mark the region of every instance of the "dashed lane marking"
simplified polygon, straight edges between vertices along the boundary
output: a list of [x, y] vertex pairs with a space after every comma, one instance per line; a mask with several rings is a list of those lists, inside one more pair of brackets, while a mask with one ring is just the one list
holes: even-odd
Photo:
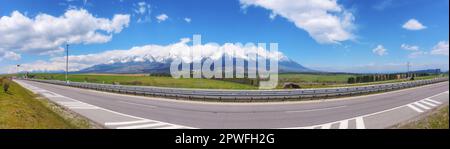
[[419, 113], [421, 113], [427, 110], [431, 110], [431, 107], [435, 107], [443, 103], [439, 102], [430, 98], [436, 97], [443, 94], [448, 94], [449, 92], [450, 91], [447, 91], [440, 93], [424, 99], [417, 101], [404, 105], [381, 111], [361, 116], [348, 119], [329, 123], [310, 126], [298, 127], [281, 128], [284, 129], [325, 129], [330, 128], [331, 125], [335, 123], [339, 123], [339, 129], [349, 129], [349, 121], [351, 121], [355, 120], [356, 129], [366, 129], [364, 119], [364, 117], [367, 117], [387, 112], [395, 110], [406, 107], [408, 107], [413, 110]]
[[58, 104], [62, 106], [66, 107], [70, 109], [89, 110], [95, 109], [96, 110], [101, 110], [114, 114], [130, 118], [136, 119], [138, 120], [130, 121], [116, 122], [118, 121], [108, 122], [104, 123], [105, 126], [120, 126], [122, 127], [117, 127], [117, 129], [137, 129], [144, 128], [167, 129], [194, 129], [191, 127], [183, 126], [179, 125], [162, 122], [143, 118], [130, 115], [117, 112], [107, 109], [99, 107], [79, 101], [68, 97], [51, 92], [47, 90], [41, 89], [25, 83], [21, 82], [19, 82], [19, 83], [32, 91], [32, 92], [41, 94], [49, 99], [57, 97], [59, 98], [63, 98], [70, 101], [63, 101], [55, 102]]

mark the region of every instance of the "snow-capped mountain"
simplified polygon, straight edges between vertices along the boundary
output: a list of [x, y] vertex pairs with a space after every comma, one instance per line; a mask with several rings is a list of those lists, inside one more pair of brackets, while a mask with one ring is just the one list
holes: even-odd
[[[170, 73], [170, 66], [173, 60], [173, 58], [160, 59], [158, 60], [152, 57], [142, 58], [133, 57], [129, 57], [124, 59], [115, 59], [108, 63], [96, 65], [79, 71], [81, 73], [166, 73]], [[279, 72], [283, 73], [290, 72], [316, 72], [313, 70], [309, 69], [286, 57], [279, 60]], [[244, 59], [244, 67], [247, 68], [249, 60]], [[238, 58], [233, 58], [234, 62], [238, 60]], [[202, 62], [205, 60], [203, 57]]]
[[189, 40], [182, 40], [181, 42], [166, 46], [149, 45], [140, 47], [135, 47], [129, 50], [118, 50], [100, 54], [95, 56], [91, 56], [79, 57], [79, 59], [93, 59], [96, 61], [103, 61], [103, 63], [98, 63], [87, 68], [81, 70], [82, 73], [169, 73], [171, 62], [175, 60], [180, 60], [186, 63], [198, 63], [210, 59], [214, 61], [226, 58], [236, 60], [241, 60], [247, 62], [256, 62], [257, 58], [263, 57], [269, 59], [277, 58], [279, 62], [279, 72], [310, 72], [314, 71], [307, 68], [290, 59], [282, 53], [278, 51], [270, 51], [257, 46], [244, 46], [233, 44], [216, 45], [212, 44], [207, 44], [192, 46], [186, 44]]

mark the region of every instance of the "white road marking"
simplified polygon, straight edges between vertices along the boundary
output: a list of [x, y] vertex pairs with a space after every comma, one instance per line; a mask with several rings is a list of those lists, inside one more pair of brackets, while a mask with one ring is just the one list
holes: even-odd
[[100, 109], [97, 107], [69, 107], [69, 109]]
[[333, 123], [329, 123], [327, 124], [323, 124], [321, 128], [322, 129], [330, 129], [332, 124]]
[[408, 104], [407, 106], [415, 111], [420, 113], [425, 112], [420, 109], [411, 104]]
[[157, 129], [181, 129], [185, 127], [173, 125], [171, 126], [166, 127], [156, 128]]
[[146, 120], [147, 119], [143, 120], [132, 121], [118, 122], [107, 122], [103, 124], [107, 126], [123, 125], [127, 125], [136, 124], [142, 123], [153, 122], [150, 120]]
[[51, 92], [42, 92], [43, 95], [47, 97], [62, 97], [57, 95], [59, 94], [55, 94]]
[[[42, 92], [53, 94], [53, 97], [61, 97], [72, 101], [62, 102], [54, 102], [60, 105], [68, 107], [70, 109], [92, 109], [101, 110], [115, 114], [123, 116], [140, 120], [146, 120], [150, 122], [156, 122], [154, 126], [158, 126], [171, 125], [163, 128], [178, 128], [193, 129], [192, 127], [177, 125], [158, 121], [152, 120], [147, 119], [130, 115], [113, 111], [105, 108], [99, 107], [82, 102], [62, 95], [58, 94], [42, 89], [33, 86], [19, 81], [21, 85], [25, 86], [33, 91], [39, 90], [37, 91], [40, 91], [36, 93], [44, 93]], [[127, 126], [123, 127], [118, 127], [118, 129], [130, 129], [139, 128], [152, 127], [153, 125], [148, 124], [144, 127], [142, 126], [144, 125]], [[50, 98], [52, 97], [47, 97]], [[66, 104], [68, 105], [63, 105]]]
[[348, 107], [344, 105], [344, 106], [329, 107], [325, 108], [310, 109], [306, 110], [291, 111], [284, 111], [287, 113], [293, 113], [308, 112], [318, 111], [327, 110], [341, 108]]
[[117, 127], [117, 129], [137, 129], [149, 127], [160, 126], [165, 125], [167, 124], [161, 123], [153, 123], [151, 124], [135, 125], [131, 126]]
[[443, 104], [441, 102], [433, 100], [429, 98], [428, 98], [424, 99], [424, 100], [435, 103], [436, 104]]
[[[418, 109], [418, 108], [413, 105], [416, 104], [420, 104], [421, 106], [425, 106], [417, 102], [408, 103], [410, 104], [403, 105], [389, 109], [373, 113], [364, 115], [357, 117], [352, 118], [344, 120], [340, 120], [342, 121], [346, 121], [354, 119], [356, 119], [357, 123], [358, 124], [358, 122], [361, 129], [361, 126], [364, 126], [365, 129], [365, 125], [364, 122], [362, 118], [365, 117], [367, 117], [383, 113], [395, 110], [406, 107], [408, 107], [412, 108], [408, 105], [411, 105]], [[319, 126], [323, 125], [324, 124], [318, 124], [320, 125], [307, 126], [297, 127], [293, 127], [281, 128], [284, 129], [312, 129]], [[444, 92], [434, 95], [430, 97], [427, 98], [430, 98], [435, 97], [449, 92], [447, 91], [445, 92]], [[335, 122], [330, 122], [333, 123], [337, 123]], [[419, 111], [423, 111], [419, 109]], [[358, 128], [358, 126], [357, 125], [357, 130]], [[426, 108], [430, 109], [427, 107], [426, 107]]]
[[434, 104], [426, 101], [424, 100], [420, 101], [420, 102], [428, 105], [433, 107], [438, 106]]
[[429, 110], [430, 108], [418, 102], [415, 102], [414, 104], [424, 109]]
[[365, 125], [364, 122], [363, 117], [357, 117], [356, 120], [356, 129], [365, 129]]
[[155, 106], [149, 105], [136, 103], [132, 102], [123, 101], [119, 101], [119, 102], [128, 104], [141, 106], [153, 108], [158, 108]]
[[339, 129], [348, 129], [348, 120], [344, 120], [340, 122]]
[[[390, 111], [405, 107], [406, 106], [410, 105], [408, 104], [407, 104], [405, 105], [404, 105], [389, 109], [373, 113], [361, 116], [354, 118], [352, 118], [356, 120], [357, 129], [364, 129], [365, 127], [365, 126], [364, 122], [363, 117], [366, 117]], [[425, 109], [430, 109], [430, 108], [424, 105], [419, 103], [419, 101], [417, 101], [409, 104], [414, 105], [412, 104], [414, 104]], [[442, 93], [434, 95], [434, 96], [428, 98], [430, 98], [435, 97], [445, 93], [448, 94], [448, 91]], [[143, 128], [142, 125], [137, 125], [133, 127], [137, 127], [140, 126], [140, 128]], [[312, 109], [315, 110], [327, 110], [325, 109]], [[158, 126], [168, 125], [167, 124], [167, 123], [163, 124]], [[308, 127], [297, 127], [300, 128], [310, 128]], [[103, 109], [105, 110], [109, 111], [111, 110]], [[146, 126], [149, 127], [153, 127], [151, 126]], [[295, 112], [299, 112], [301, 111], [297, 111]], [[317, 125], [315, 126], [319, 126], [321, 125]], [[134, 126], [130, 126], [128, 127], [132, 127]], [[110, 111], [113, 112], [115, 111]], [[129, 126], [125, 127], [126, 128]], [[104, 108], [100, 108], [102, 109]]]

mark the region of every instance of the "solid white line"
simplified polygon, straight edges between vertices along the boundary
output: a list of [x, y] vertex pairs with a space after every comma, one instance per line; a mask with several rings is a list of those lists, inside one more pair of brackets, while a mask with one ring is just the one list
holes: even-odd
[[426, 101], [424, 100], [423, 100], [419, 102], [429, 105], [433, 107], [438, 106], [434, 104]]
[[339, 127], [339, 129], [348, 129], [348, 120], [343, 120], [345, 121], [341, 121]]
[[154, 124], [149, 124], [137, 125], [131, 126], [117, 127], [117, 129], [137, 129], [149, 127], [158, 126], [167, 125], [164, 123], [152, 123]]
[[157, 129], [179, 129], [184, 128], [182, 126], [173, 125], [173, 126], [164, 127], [158, 128], [154, 128]]
[[420, 113], [425, 112], [420, 109], [411, 104], [408, 104], [407, 106], [415, 111]]
[[434, 95], [430, 97], [427, 98], [432, 98], [438, 96], [442, 94], [448, 94], [449, 92], [450, 91], [446, 91], [444, 92], [443, 92], [439, 94]]
[[95, 107], [69, 107], [69, 109], [99, 109], [101, 108]]
[[424, 100], [435, 103], [436, 104], [441, 104], [441, 102], [437, 101], [427, 98], [425, 99]]
[[365, 125], [364, 122], [363, 117], [357, 117], [356, 120], [356, 129], [365, 129]]
[[321, 128], [322, 129], [330, 129], [332, 124], [333, 123], [329, 123], [327, 124], [323, 124]]
[[78, 103], [64, 103], [61, 105], [70, 106], [92, 106], [90, 104]]
[[[383, 113], [399, 109], [409, 105], [410, 104], [405, 104], [407, 105], [403, 105], [389, 109], [373, 113], [360, 116], [361, 117], [367, 117]], [[320, 123], [319, 125], [307, 126], [296, 127], [292, 127], [282, 128], [283, 129], [303, 129], [303, 128], [307, 129], [313, 127], [320, 126]], [[447, 91], [445, 92], [444, 92], [434, 95], [430, 97], [427, 98], [429, 98], [438, 96], [449, 92]], [[348, 120], [355, 119], [355, 117], [353, 118], [345, 119]], [[416, 103], [417, 102], [412, 102], [414, 103], [409, 103], [412, 105]], [[332, 123], [334, 123], [333, 121]]]
[[107, 122], [103, 124], [107, 126], [123, 125], [127, 125], [136, 124], [142, 123], [153, 122], [150, 120], [145, 119], [145, 120], [130, 121], [120, 122]]
[[418, 102], [415, 102], [414, 104], [424, 109], [429, 110], [430, 108]]
[[128, 104], [141, 106], [153, 108], [158, 108], [155, 106], [149, 105], [136, 103], [124, 101], [117, 101], [119, 102]]
[[[101, 110], [112, 113], [123, 116], [136, 119], [143, 120], [149, 120], [144, 118], [139, 117], [126, 114], [122, 113], [121, 113], [107, 109], [100, 107], [95, 107], [99, 110]], [[73, 99], [65, 96], [61, 95], [61, 97], [77, 102], [83, 103], [89, 105], [89, 104], [82, 102], [78, 100]], [[181, 126], [187, 129], [194, 129], [193, 127], [183, 126]], [[154, 121], [156, 122], [157, 122], [164, 124], [168, 124], [173, 125], [175, 124], [166, 123], [158, 121]], [[47, 92], [49, 91], [41, 89], [44, 91], [48, 91]], [[26, 84], [25, 82], [24, 84]], [[30, 86], [32, 86], [31, 84]], [[59, 93], [58, 95], [60, 95]], [[155, 120], [151, 120], [153, 121]]]
[[313, 109], [305, 110], [291, 111], [284, 111], [287, 113], [293, 113], [308, 112], [318, 111], [327, 110], [341, 108], [348, 107], [346, 106], [338, 106], [334, 107], [323, 108]]

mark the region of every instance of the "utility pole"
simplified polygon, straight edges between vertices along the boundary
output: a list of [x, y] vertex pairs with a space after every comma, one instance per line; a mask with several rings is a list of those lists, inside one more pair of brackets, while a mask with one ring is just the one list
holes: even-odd
[[409, 77], [410, 73], [410, 62], [408, 60], [407, 65], [407, 79]]
[[67, 84], [68, 82], [68, 70], [69, 72], [68, 68], [69, 54], [69, 44], [66, 44], [66, 68], [65, 79]]

